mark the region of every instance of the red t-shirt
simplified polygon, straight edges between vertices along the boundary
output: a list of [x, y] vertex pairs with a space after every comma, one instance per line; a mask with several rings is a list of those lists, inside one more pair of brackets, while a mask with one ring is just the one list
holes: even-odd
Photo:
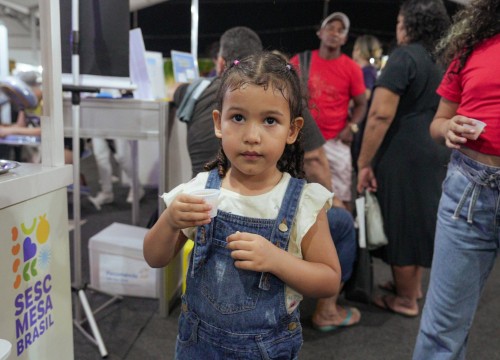
[[[348, 111], [350, 99], [365, 92], [365, 88], [363, 76], [361, 68], [350, 58], [343, 53], [339, 58], [328, 60], [321, 58], [318, 50], [313, 50], [311, 58], [308, 86], [309, 92], [309, 107], [312, 115], [326, 140], [335, 138], [345, 126], [348, 118]], [[295, 55], [290, 61], [297, 69], [299, 62], [298, 55]]]
[[469, 57], [463, 69], [457, 74], [451, 73], [457, 64], [457, 59], [450, 65], [437, 91], [439, 95], [448, 100], [459, 104], [457, 114], [486, 122], [485, 132], [481, 133], [477, 140], [468, 140], [465, 146], [484, 154], [500, 156], [500, 68], [498, 64], [500, 57], [500, 33], [491, 38], [484, 41], [477, 46]]

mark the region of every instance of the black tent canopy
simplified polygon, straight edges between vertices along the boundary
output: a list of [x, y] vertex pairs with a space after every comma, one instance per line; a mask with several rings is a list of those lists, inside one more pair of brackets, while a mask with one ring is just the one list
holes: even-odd
[[[351, 23], [349, 41], [344, 50], [348, 54], [356, 37], [363, 34], [371, 34], [376, 36], [382, 41], [386, 48], [390, 47], [395, 35], [396, 20], [401, 0], [224, 0], [195, 0], [198, 4], [199, 22], [197, 39], [198, 43], [197, 50], [199, 56], [208, 57], [208, 50], [211, 44], [218, 39], [225, 30], [234, 26], [247, 26], [255, 30], [261, 37], [266, 48], [279, 50], [290, 55], [306, 49], [316, 48], [319, 44], [316, 34], [320, 21], [328, 14], [335, 11], [342, 11], [350, 17]], [[170, 56], [170, 50], [191, 51], [191, 7], [194, 0], [171, 0], [140, 10], [134, 18], [135, 25], [141, 28], [147, 49], [162, 52], [165, 57]], [[451, 15], [460, 5], [456, 1], [444, 0]]]

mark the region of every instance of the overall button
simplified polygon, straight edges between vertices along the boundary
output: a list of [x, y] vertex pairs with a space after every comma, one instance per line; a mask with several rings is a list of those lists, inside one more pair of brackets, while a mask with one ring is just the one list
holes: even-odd
[[183, 303], [182, 302], [181, 308], [182, 312], [186, 313], [188, 311], [188, 307], [187, 304]]
[[295, 330], [298, 326], [299, 325], [295, 322], [292, 322], [288, 324], [288, 330], [291, 331]]
[[285, 222], [283, 222], [279, 224], [278, 228], [281, 232], [285, 232], [288, 231], [288, 227]]

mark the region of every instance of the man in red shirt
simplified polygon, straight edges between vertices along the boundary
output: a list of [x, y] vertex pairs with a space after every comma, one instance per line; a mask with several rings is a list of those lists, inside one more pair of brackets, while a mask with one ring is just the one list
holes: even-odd
[[[364, 82], [361, 68], [350, 58], [341, 52], [341, 48], [347, 41], [350, 22], [346, 15], [336, 11], [323, 20], [317, 34], [320, 40], [320, 49], [310, 52], [310, 62], [308, 76], [309, 103], [311, 112], [327, 142], [324, 146], [329, 163], [332, 177], [332, 186], [335, 193], [344, 203], [348, 209], [351, 209], [351, 202], [352, 164], [350, 146], [353, 134], [358, 131], [358, 125], [365, 115], [367, 103]], [[299, 55], [295, 55], [290, 62], [299, 69]], [[354, 105], [349, 115], [349, 103], [351, 99]]]

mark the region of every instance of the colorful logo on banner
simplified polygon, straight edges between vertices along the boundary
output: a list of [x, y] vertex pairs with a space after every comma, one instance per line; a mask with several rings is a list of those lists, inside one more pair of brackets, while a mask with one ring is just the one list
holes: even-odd
[[11, 232], [12, 248], [11, 246], [13, 280], [12, 287], [19, 292], [14, 298], [14, 306], [17, 356], [20, 355], [46, 333], [54, 323], [52, 316], [53, 304], [51, 299], [52, 277], [48, 271], [51, 260], [51, 250], [49, 238], [50, 232], [50, 225], [45, 214], [33, 219], [28, 227], [24, 222], [19, 226], [12, 227]]

